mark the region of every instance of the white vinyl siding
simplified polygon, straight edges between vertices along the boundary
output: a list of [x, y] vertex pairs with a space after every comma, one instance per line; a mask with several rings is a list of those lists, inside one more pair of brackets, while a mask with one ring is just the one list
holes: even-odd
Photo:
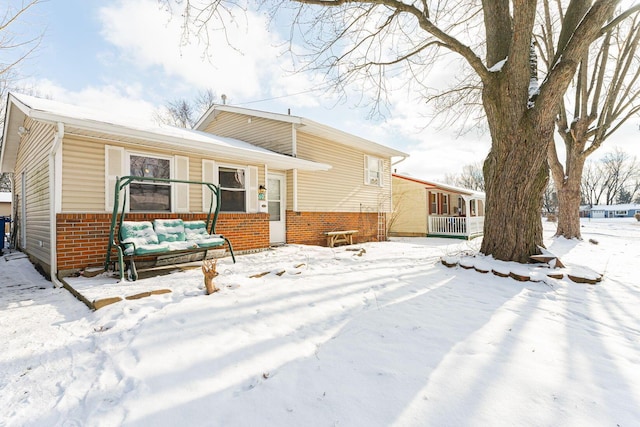
[[[48, 157], [55, 135], [55, 130], [54, 126], [36, 122], [29, 119], [25, 121], [24, 127], [30, 131], [23, 137], [14, 170], [16, 179], [16, 195], [18, 202], [17, 212], [19, 212], [18, 225], [24, 232], [27, 241], [21, 243], [23, 250], [49, 268], [51, 247], [50, 220], [50, 194], [52, 187], [49, 181], [49, 170]], [[23, 188], [21, 178], [24, 172], [25, 188]]]
[[[298, 157], [306, 159], [329, 164], [333, 167], [329, 171], [317, 172], [298, 171], [297, 187], [298, 191], [298, 211], [333, 212], [391, 212], [391, 187], [390, 160], [385, 158], [382, 162], [382, 186], [366, 185], [363, 179], [365, 171], [362, 151], [349, 147], [312, 135], [299, 132], [297, 137]], [[292, 210], [293, 197], [292, 173], [287, 173], [287, 209]]]

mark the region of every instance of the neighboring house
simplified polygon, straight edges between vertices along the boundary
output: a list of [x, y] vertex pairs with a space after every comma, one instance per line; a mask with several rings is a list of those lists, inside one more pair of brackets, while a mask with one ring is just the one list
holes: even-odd
[[617, 218], [634, 217], [635, 213], [640, 211], [640, 204], [620, 204], [616, 205], [592, 205], [594, 206], [584, 205], [580, 207], [580, 217], [593, 218]]
[[[114, 183], [117, 176], [139, 175], [215, 183], [221, 186], [223, 204], [216, 231], [231, 239], [236, 253], [263, 249], [274, 243], [321, 243], [325, 241], [323, 233], [338, 229], [358, 228], [360, 241], [378, 238], [378, 218], [391, 211], [390, 161], [392, 156], [405, 157], [403, 153], [318, 124], [325, 136], [313, 136], [313, 147], [308, 147], [307, 136], [297, 135], [295, 127], [302, 126], [303, 118], [295, 126], [290, 124], [288, 134], [268, 136], [273, 145], [254, 143], [248, 138], [213, 135], [213, 128], [202, 131], [151, 125], [48, 100], [21, 95], [9, 94], [0, 161], [0, 171], [14, 173], [14, 191], [17, 203], [18, 246], [46, 271], [63, 276], [89, 266], [101, 266], [105, 261], [114, 197]], [[130, 187], [128, 196], [128, 220], [150, 220], [162, 218], [204, 219], [210, 201], [200, 185], [174, 184], [140, 184]], [[283, 140], [288, 143], [298, 138], [298, 152], [276, 151]], [[200, 123], [210, 123], [216, 114], [211, 111]], [[364, 162], [376, 158], [379, 162], [367, 168]], [[253, 123], [245, 116], [244, 121], [248, 128]], [[258, 195], [266, 186], [266, 198]], [[276, 129], [283, 121], [273, 120]]]
[[389, 217], [389, 236], [430, 236], [470, 238], [483, 234], [485, 197], [484, 193], [430, 181], [421, 180], [411, 177], [393, 174], [393, 212]]
[[[0, 192], [0, 217], [4, 217], [8, 219], [12, 216], [12, 193], [8, 192]], [[5, 234], [10, 232], [10, 222], [5, 220], [5, 228], [4, 232]]]

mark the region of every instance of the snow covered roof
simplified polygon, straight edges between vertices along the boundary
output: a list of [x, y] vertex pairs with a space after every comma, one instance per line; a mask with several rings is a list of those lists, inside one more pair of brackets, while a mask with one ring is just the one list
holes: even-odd
[[296, 128], [306, 133], [325, 138], [344, 145], [374, 154], [390, 157], [400, 157], [405, 158], [409, 156], [408, 154], [400, 151], [334, 128], [303, 117], [262, 111], [227, 105], [220, 105], [216, 104], [211, 107], [203, 116], [194, 127], [196, 129], [204, 129], [215, 117], [220, 111], [228, 112], [279, 121], [296, 125]]
[[429, 181], [416, 178], [393, 173], [393, 177], [411, 181], [422, 184], [427, 188], [439, 189], [449, 191], [466, 195], [479, 199], [485, 199], [485, 193], [460, 187], [458, 187], [433, 181]]
[[640, 210], [640, 204], [619, 204], [615, 205], [594, 205], [590, 207], [587, 205], [580, 206], [582, 210], [603, 211], [611, 211]]
[[8, 97], [0, 160], [0, 171], [5, 172], [11, 171], [16, 160], [20, 138], [17, 131], [22, 127], [26, 117], [39, 121], [53, 124], [62, 123], [66, 126], [104, 133], [166, 143], [187, 151], [196, 151], [212, 155], [232, 157], [249, 162], [265, 163], [270, 167], [282, 169], [297, 169], [315, 171], [331, 169], [330, 165], [287, 156], [259, 147], [237, 139], [222, 137], [195, 130], [162, 125], [122, 116], [112, 111], [100, 111], [31, 96], [11, 93]]

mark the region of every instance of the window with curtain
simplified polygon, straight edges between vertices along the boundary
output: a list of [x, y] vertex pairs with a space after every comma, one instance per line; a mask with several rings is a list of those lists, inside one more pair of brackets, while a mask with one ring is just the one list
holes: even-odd
[[226, 212], [246, 212], [246, 185], [245, 180], [246, 172], [244, 168], [219, 167], [218, 172], [220, 189], [221, 205], [221, 211]]
[[[135, 182], [129, 185], [129, 207], [130, 211], [171, 211], [171, 183], [153, 182], [147, 182], [139, 183]], [[167, 159], [136, 155], [130, 155], [130, 175], [133, 176], [158, 178], [167, 179], [171, 179], [171, 161]]]

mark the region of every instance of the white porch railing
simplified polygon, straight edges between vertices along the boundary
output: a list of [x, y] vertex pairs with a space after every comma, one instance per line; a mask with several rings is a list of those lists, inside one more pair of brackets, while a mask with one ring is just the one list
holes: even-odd
[[484, 216], [474, 217], [433, 216], [429, 216], [429, 235], [447, 235], [459, 237], [471, 237], [478, 236], [483, 234]]

